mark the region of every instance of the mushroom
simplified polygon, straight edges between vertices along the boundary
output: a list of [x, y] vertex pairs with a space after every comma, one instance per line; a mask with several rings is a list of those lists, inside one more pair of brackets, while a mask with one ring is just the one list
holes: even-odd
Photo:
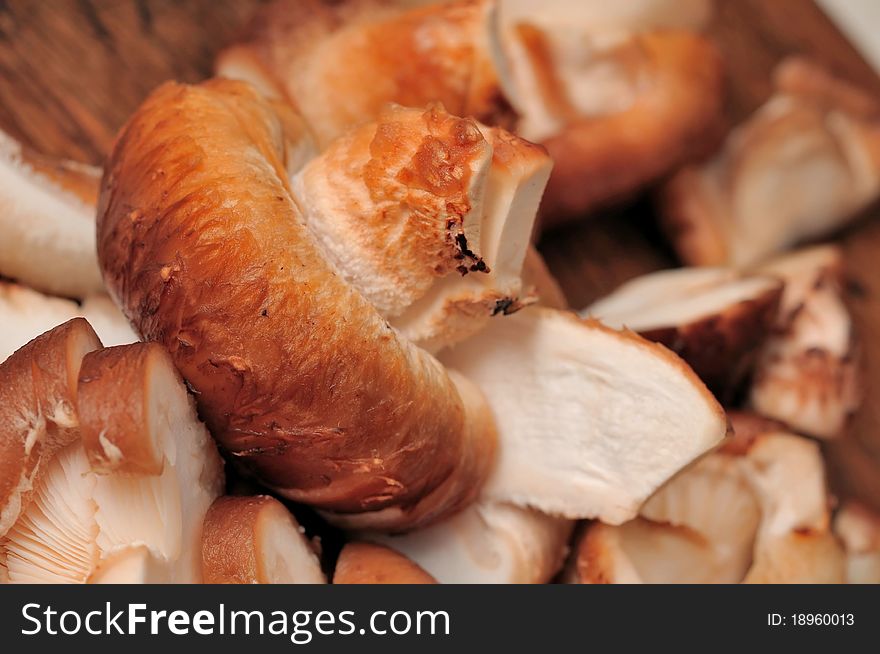
[[[765, 431], [758, 420], [745, 421], [742, 435], [678, 474], [645, 504], [638, 518], [618, 527], [594, 523], [588, 526], [579, 543], [569, 579], [577, 583], [838, 583], [843, 580], [843, 554], [829, 527], [828, 498], [820, 452], [815, 442], [783, 432]], [[734, 428], [742, 421], [735, 416]]]
[[880, 194], [880, 103], [815, 66], [798, 59], [788, 59], [776, 70], [776, 93], [753, 116], [731, 133], [718, 156], [703, 164], [680, 171], [662, 190], [659, 203], [661, 216], [680, 258], [689, 265], [720, 265], [749, 266], [800, 242], [823, 236], [842, 226]]
[[101, 347], [99, 339], [87, 322], [81, 318], [75, 318], [39, 336], [22, 347], [0, 365], [0, 538], [6, 534], [26, 507], [47, 466], [55, 454], [78, 439], [79, 420], [76, 408], [78, 377], [83, 359], [88, 353]]
[[710, 40], [688, 31], [662, 31], [596, 33], [589, 23], [577, 20], [577, 3], [551, 2], [550, 7], [530, 5], [531, 9], [508, 19], [504, 30], [505, 46], [514, 89], [508, 97], [521, 117], [515, 131], [523, 137], [546, 145], [555, 165], [541, 210], [543, 227], [549, 227], [623, 200], [680, 166], [712, 152], [722, 134], [723, 67], [720, 55]]
[[751, 369], [759, 351], [774, 324], [783, 286], [777, 278], [771, 276], [741, 274], [726, 268], [683, 268], [652, 273], [623, 284], [614, 292], [583, 310], [580, 315], [598, 319], [610, 327], [632, 329], [648, 339], [665, 345], [681, 356], [719, 397], [729, 399]]
[[427, 110], [387, 106], [376, 119], [336, 140], [292, 178], [292, 188], [306, 223], [325, 256], [405, 338], [433, 352], [474, 334], [486, 324], [491, 316], [515, 310], [520, 304], [522, 268], [540, 198], [552, 166], [544, 150], [500, 130], [479, 126], [471, 120], [457, 119], [436, 106]]
[[499, 460], [484, 488], [486, 498], [532, 507], [547, 513], [573, 519], [597, 518], [617, 525], [635, 516], [642, 503], [677, 471], [724, 439], [727, 431], [726, 417], [714, 397], [683, 361], [665, 348], [629, 332], [620, 332], [562, 311], [534, 307], [497, 321], [473, 338], [440, 355], [445, 364], [477, 383], [485, 394], [498, 424]]
[[264, 496], [233, 496], [221, 497], [214, 502], [206, 516], [202, 541], [202, 564], [205, 583], [234, 584], [321, 584], [326, 583], [317, 555], [294, 516], [276, 499]]
[[853, 584], [880, 584], [880, 516], [860, 502], [850, 500], [843, 505], [834, 518], [833, 530], [843, 543], [846, 554], [846, 572], [847, 582]]
[[95, 221], [95, 205], [101, 170], [77, 163], [44, 157], [26, 148], [4, 133], [0, 131], [0, 199], [4, 209], [0, 215], [0, 275], [14, 279], [40, 290], [59, 295], [77, 297], [103, 292], [103, 284], [97, 262], [94, 239]]
[[419, 566], [401, 554], [388, 547], [366, 542], [350, 542], [344, 546], [339, 556], [333, 578], [333, 584], [437, 584], [436, 580]]
[[[479, 389], [460, 375], [450, 375], [434, 357], [402, 336], [333, 264], [305, 220], [288, 183], [290, 154], [303, 137], [294, 110], [266, 101], [251, 85], [217, 78], [195, 86], [167, 83], [152, 93], [125, 125], [108, 160], [100, 199], [97, 236], [100, 261], [110, 293], [143, 338], [163, 344], [195, 393], [201, 416], [234, 462], [283, 497], [320, 508], [332, 519], [374, 529], [407, 530], [439, 520], [475, 499], [495, 460], [495, 422]], [[440, 180], [450, 173], [442, 157], [417, 159], [420, 172]], [[473, 122], [449, 118], [467, 132]], [[192, 168], [193, 156], [204, 164]]]
[[771, 336], [764, 344], [759, 355], [749, 395], [749, 402], [756, 412], [785, 423], [798, 432], [825, 439], [838, 437], [844, 432], [849, 418], [859, 406], [863, 395], [859, 350], [851, 318], [842, 297], [842, 253], [837, 246], [819, 246], [796, 252], [765, 264], [759, 269], [759, 273], [774, 275], [784, 280], [786, 284], [777, 318]]
[[492, 584], [545, 584], [558, 572], [564, 561], [572, 528], [572, 522], [506, 503], [482, 499], [439, 524], [403, 535], [392, 536], [373, 534], [371, 540], [384, 544], [407, 557], [441, 583]]
[[[137, 344], [91, 351], [82, 360], [76, 388], [76, 414], [79, 424], [63, 448], [53, 454], [42, 449], [44, 471], [35, 481], [29, 503], [3, 502], [3, 512], [13, 520], [4, 540], [9, 580], [14, 583], [32, 582], [71, 583], [100, 582], [108, 583], [161, 582], [191, 583], [201, 581], [201, 537], [204, 515], [223, 487], [222, 463], [208, 432], [196, 417], [194, 404], [165, 350], [155, 344]], [[23, 359], [24, 347], [0, 367], [0, 375]], [[10, 430], [10, 437], [26, 443], [28, 435], [20, 425]], [[73, 325], [87, 325], [82, 319], [76, 319], [49, 334]]]
[[107, 345], [129, 344], [138, 340], [127, 320], [106, 295], [95, 295], [87, 297], [79, 304], [70, 300], [47, 296], [29, 288], [12, 283], [0, 281], [0, 361], [4, 360], [17, 349], [54, 326], [77, 316], [85, 317], [94, 328], [103, 343]]

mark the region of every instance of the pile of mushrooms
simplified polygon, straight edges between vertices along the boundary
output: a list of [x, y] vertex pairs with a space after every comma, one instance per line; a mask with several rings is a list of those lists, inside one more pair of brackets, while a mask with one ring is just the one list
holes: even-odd
[[[778, 71], [778, 96], [723, 140], [722, 62], [702, 30], [709, 3], [694, 0], [670, 13], [667, 0], [627, 3], [521, 2], [515, 0], [279, 2], [263, 9], [246, 37], [218, 55], [218, 78], [196, 85], [165, 83], [150, 95], [122, 128], [103, 171], [42, 157], [4, 137], [0, 149], [0, 192], [13, 207], [0, 221], [13, 237], [1, 246], [0, 327], [0, 582], [139, 583], [661, 583], [834, 583], [880, 581], [880, 518], [855, 501], [835, 510], [817, 440], [842, 437], [862, 397], [858, 340], [843, 298], [843, 256], [833, 244], [783, 252], [840, 225], [878, 195], [878, 111], [861, 93], [798, 61]], [[633, 279], [579, 312], [573, 312], [531, 240], [539, 217], [545, 226], [596, 211], [672, 174], [656, 194], [662, 225], [687, 267]], [[777, 194], [803, 185], [816, 195], [794, 204]]]

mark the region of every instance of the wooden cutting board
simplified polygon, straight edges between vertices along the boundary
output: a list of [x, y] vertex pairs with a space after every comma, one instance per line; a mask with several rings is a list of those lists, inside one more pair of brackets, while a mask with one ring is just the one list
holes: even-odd
[[[234, 38], [260, 0], [55, 0], [0, 0], [0, 128], [45, 153], [101, 164], [116, 132], [131, 112], [154, 87], [166, 79], [197, 81], [210, 75], [214, 52]], [[880, 97], [880, 79], [812, 0], [718, 0], [712, 30], [729, 66], [729, 119], [736, 124], [762, 103], [771, 93], [770, 73], [777, 62], [790, 53], [806, 54]], [[848, 438], [827, 448], [838, 493], [859, 495], [880, 508], [880, 340], [875, 336], [880, 327], [880, 216], [878, 208], [838, 237], [847, 249], [849, 301], [864, 341], [869, 394]], [[540, 246], [574, 307], [581, 307], [633, 276], [676, 264], [653, 225], [650, 202], [640, 201], [625, 209], [546, 236]]]

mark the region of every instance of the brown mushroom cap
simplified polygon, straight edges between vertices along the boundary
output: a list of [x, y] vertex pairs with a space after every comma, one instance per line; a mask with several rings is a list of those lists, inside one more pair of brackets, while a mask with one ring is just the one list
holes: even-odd
[[77, 439], [79, 424], [76, 409], [76, 397], [80, 367], [86, 354], [101, 347], [99, 339], [88, 323], [83, 318], [75, 318], [36, 338], [17, 351], [0, 365], [0, 537], [10, 529], [24, 509], [43, 469], [57, 452]]
[[437, 584], [436, 580], [419, 566], [405, 556], [388, 547], [366, 542], [350, 542], [344, 546], [339, 556], [333, 578], [333, 584]]
[[202, 566], [205, 583], [234, 584], [270, 584], [274, 583], [313, 584], [326, 583], [317, 555], [293, 515], [277, 500], [268, 496], [227, 496], [216, 499], [206, 516], [202, 541]]

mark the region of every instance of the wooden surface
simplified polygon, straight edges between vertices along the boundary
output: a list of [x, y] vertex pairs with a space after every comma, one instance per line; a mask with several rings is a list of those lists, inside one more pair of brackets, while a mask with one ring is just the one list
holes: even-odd
[[[195, 81], [210, 75], [213, 54], [236, 35], [260, 0], [52, 0], [0, 0], [0, 127], [43, 152], [100, 164], [122, 122], [152, 88], [166, 79]], [[811, 0], [719, 0], [712, 30], [729, 66], [728, 116], [732, 124], [744, 118], [770, 95], [770, 73], [775, 63], [790, 53], [806, 54], [829, 66], [834, 72], [880, 95], [880, 79]], [[574, 306], [581, 307], [631, 277], [676, 263], [653, 226], [650, 201], [642, 200], [621, 211], [546, 236], [540, 245]], [[841, 236], [848, 252], [849, 299], [865, 344], [870, 394], [849, 438], [829, 449], [839, 491], [853, 492], [880, 506], [880, 342], [880, 256], [880, 212], [874, 212]]]

